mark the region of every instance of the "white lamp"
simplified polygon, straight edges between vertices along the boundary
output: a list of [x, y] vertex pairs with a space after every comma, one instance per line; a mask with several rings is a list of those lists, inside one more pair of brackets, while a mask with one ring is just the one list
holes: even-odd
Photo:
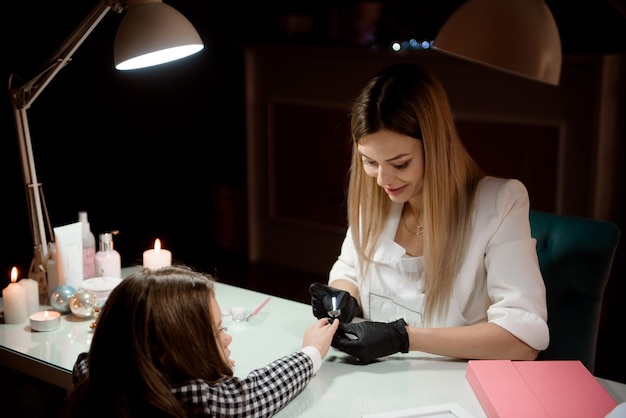
[[129, 4], [129, 8], [118, 29], [115, 41], [114, 54], [115, 68], [119, 70], [128, 70], [143, 68], [168, 62], [188, 56], [203, 49], [203, 44], [196, 30], [184, 16], [172, 7], [158, 0], [151, 0], [135, 5]]
[[203, 49], [203, 44], [197, 32], [188, 20], [180, 13], [160, 0], [100, 0], [96, 6], [59, 48], [43, 67], [43, 71], [28, 82], [18, 87], [12, 87], [13, 74], [9, 81], [11, 102], [15, 119], [26, 191], [34, 254], [28, 277], [38, 280], [41, 293], [47, 285], [45, 268], [49, 242], [48, 237], [52, 240], [53, 234], [45, 203], [41, 183], [37, 180], [27, 115], [26, 111], [60, 70], [71, 61], [71, 57], [110, 10], [120, 13], [128, 9], [119, 27], [114, 47], [115, 67], [120, 70], [128, 70], [142, 68], [176, 60], [198, 52]]
[[558, 85], [560, 76], [562, 59], [561, 44], [558, 29], [551, 13], [544, 0], [468, 0], [459, 7], [441, 28], [433, 42], [433, 49], [500, 70], [553, 85]]

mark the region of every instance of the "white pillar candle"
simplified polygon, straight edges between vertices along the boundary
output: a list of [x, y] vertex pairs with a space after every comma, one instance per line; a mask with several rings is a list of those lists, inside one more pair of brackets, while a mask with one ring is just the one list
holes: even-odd
[[4, 311], [4, 320], [6, 324], [18, 324], [23, 322], [27, 319], [28, 313], [27, 314], [26, 292], [20, 285], [16, 283], [17, 279], [17, 268], [13, 266], [11, 273], [11, 283], [2, 291]]
[[172, 257], [171, 252], [165, 249], [161, 249], [161, 241], [157, 238], [154, 244], [154, 248], [149, 250], [144, 251], [143, 256], [143, 267], [153, 269], [157, 269], [166, 266], [170, 266]]
[[29, 315], [39, 310], [39, 287], [37, 281], [29, 278], [22, 278], [18, 283], [24, 290], [26, 294], [27, 313]]

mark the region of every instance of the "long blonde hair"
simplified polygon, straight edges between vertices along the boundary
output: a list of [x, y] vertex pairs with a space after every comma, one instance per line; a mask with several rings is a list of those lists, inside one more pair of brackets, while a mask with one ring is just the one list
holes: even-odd
[[351, 127], [353, 146], [348, 195], [348, 220], [355, 246], [365, 266], [372, 262], [372, 256], [391, 206], [391, 202], [382, 188], [377, 185], [376, 179], [365, 174], [362, 159], [357, 150], [358, 141], [364, 136], [386, 129], [423, 141], [425, 169], [423, 183], [424, 260], [425, 299], [424, 316], [426, 323], [435, 316], [445, 313], [455, 276], [460, 268], [465, 254], [471, 223], [471, 212], [476, 188], [484, 173], [467, 152], [457, 133], [447, 94], [439, 81], [429, 72], [417, 64], [404, 63], [388, 66], [371, 79], [354, 101], [351, 116]]

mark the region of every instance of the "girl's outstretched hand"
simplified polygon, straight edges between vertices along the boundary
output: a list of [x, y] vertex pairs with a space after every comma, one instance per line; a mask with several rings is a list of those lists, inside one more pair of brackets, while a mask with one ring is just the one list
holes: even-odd
[[339, 320], [335, 320], [331, 323], [328, 318], [322, 318], [308, 328], [305, 332], [302, 346], [312, 346], [318, 349], [321, 355], [322, 359], [327, 355], [336, 331], [337, 331], [339, 324]]

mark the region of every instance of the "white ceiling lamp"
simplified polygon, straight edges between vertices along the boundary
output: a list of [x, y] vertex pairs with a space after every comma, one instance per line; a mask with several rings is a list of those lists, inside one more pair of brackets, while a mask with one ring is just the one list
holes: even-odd
[[444, 24], [439, 31], [433, 43], [433, 48], [438, 51], [520, 76], [558, 86], [561, 71], [562, 55], [560, 37], [556, 23], [544, 0], [468, 0], [460, 6]]

